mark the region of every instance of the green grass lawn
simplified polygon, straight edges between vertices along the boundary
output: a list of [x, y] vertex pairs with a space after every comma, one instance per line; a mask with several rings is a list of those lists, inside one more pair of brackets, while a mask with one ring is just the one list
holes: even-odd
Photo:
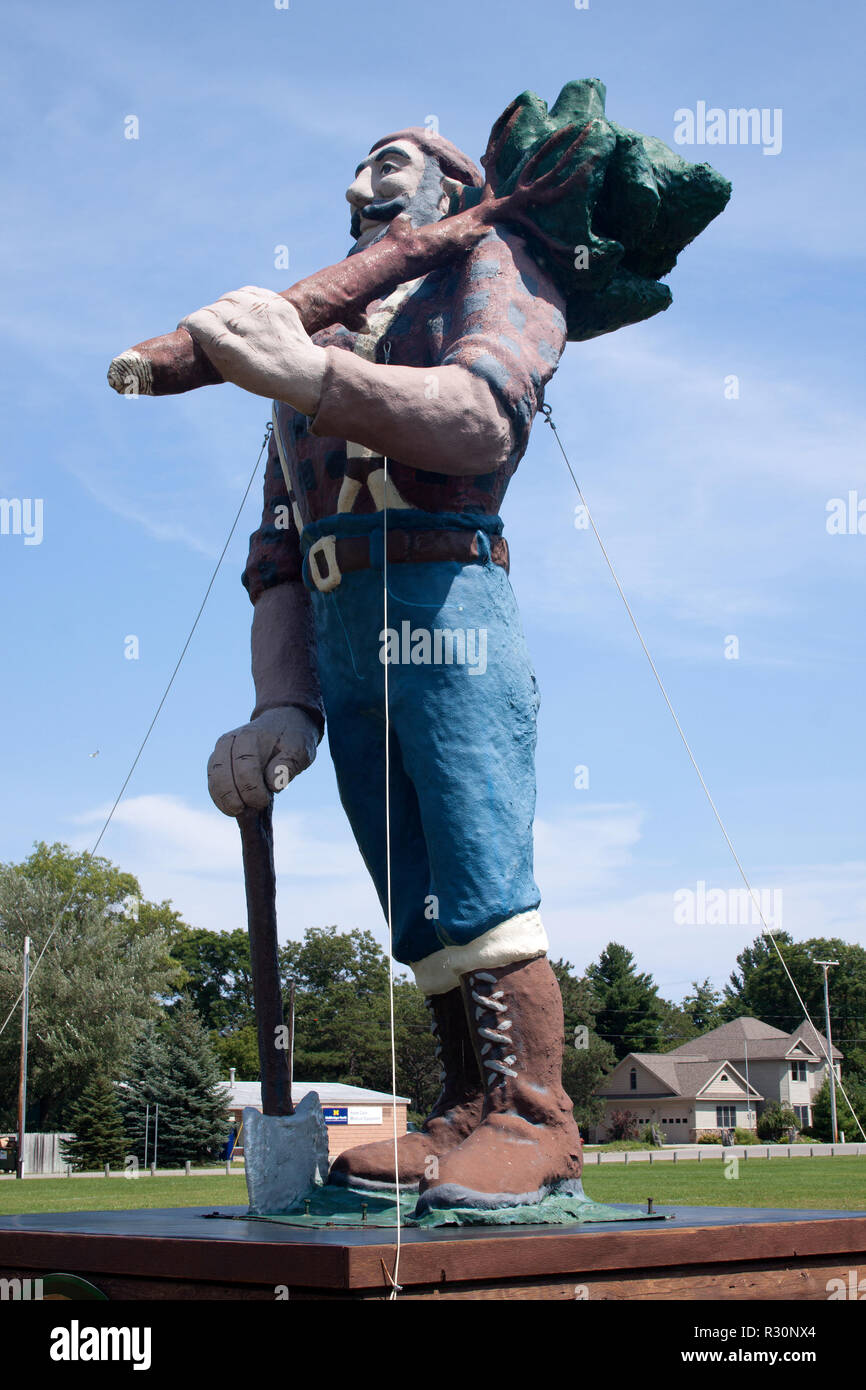
[[228, 1176], [224, 1173], [160, 1176], [140, 1175], [136, 1178], [112, 1177], [53, 1178], [0, 1182], [0, 1216], [28, 1213], [198, 1206], [223, 1207], [244, 1204], [248, 1201], [243, 1169]]
[[737, 1177], [724, 1177], [731, 1164], [721, 1159], [657, 1163], [586, 1165], [583, 1186], [590, 1197], [604, 1203], [645, 1203], [647, 1197], [653, 1197], [656, 1205], [726, 1206], [808, 1208], [866, 1211], [866, 1157], [743, 1159], [733, 1170]]
[[[649, 1196], [659, 1205], [807, 1208], [866, 1211], [866, 1157], [754, 1159], [740, 1160], [737, 1178], [725, 1178], [725, 1161], [684, 1161], [660, 1163], [587, 1165], [584, 1185], [589, 1196], [600, 1202], [644, 1204]], [[48, 1179], [0, 1182], [0, 1216], [36, 1212], [105, 1210], [156, 1207], [209, 1206], [215, 1209], [247, 1203], [246, 1187], [242, 1172], [228, 1176], [219, 1173], [184, 1176]]]

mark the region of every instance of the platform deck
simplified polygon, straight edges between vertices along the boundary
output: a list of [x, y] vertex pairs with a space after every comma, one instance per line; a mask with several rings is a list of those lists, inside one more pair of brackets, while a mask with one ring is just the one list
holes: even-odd
[[[559, 1227], [453, 1227], [403, 1231], [399, 1276], [403, 1299], [826, 1299], [828, 1280], [866, 1274], [866, 1212], [691, 1207], [659, 1208], [671, 1221]], [[113, 1299], [381, 1299], [389, 1294], [395, 1254], [393, 1233], [380, 1230], [302, 1229], [243, 1219], [244, 1207], [224, 1207], [217, 1216], [203, 1207], [28, 1215], [0, 1218], [0, 1278], [35, 1278], [50, 1273], [80, 1274]]]

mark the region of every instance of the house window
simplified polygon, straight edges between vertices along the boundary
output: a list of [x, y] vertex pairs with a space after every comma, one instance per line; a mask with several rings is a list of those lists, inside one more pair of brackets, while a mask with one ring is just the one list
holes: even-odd
[[790, 1063], [790, 1072], [792, 1081], [806, 1081], [807, 1077], [806, 1061], [802, 1060], [795, 1060]]
[[717, 1106], [716, 1111], [717, 1116], [716, 1125], [719, 1128], [734, 1128], [736, 1125], [736, 1110], [734, 1106]]
[[633, 1091], [637, 1089], [637, 1076], [636, 1069], [632, 1068], [630, 1071], [630, 1089]]
[[801, 1129], [809, 1128], [811, 1123], [810, 1116], [810, 1106], [806, 1105], [796, 1105], [792, 1107], [797, 1117], [798, 1123]]

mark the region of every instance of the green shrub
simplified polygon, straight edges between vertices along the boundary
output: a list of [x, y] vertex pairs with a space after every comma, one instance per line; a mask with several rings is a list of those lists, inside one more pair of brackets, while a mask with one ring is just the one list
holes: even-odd
[[722, 1139], [720, 1134], [710, 1133], [705, 1133], [699, 1137], [697, 1142], [700, 1144], [709, 1144], [722, 1145]]
[[739, 1127], [734, 1130], [735, 1143], [743, 1146], [754, 1145], [759, 1142], [756, 1134], [753, 1130], [741, 1127]]
[[794, 1111], [789, 1107], [773, 1102], [765, 1107], [757, 1122], [757, 1133], [759, 1141], [763, 1143], [772, 1143], [786, 1140], [789, 1128], [799, 1132], [799, 1122]]

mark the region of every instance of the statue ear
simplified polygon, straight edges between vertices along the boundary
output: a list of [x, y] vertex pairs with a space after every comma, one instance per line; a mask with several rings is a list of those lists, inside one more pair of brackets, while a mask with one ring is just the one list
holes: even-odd
[[452, 198], [458, 195], [462, 190], [464, 186], [460, 181], [444, 174], [441, 179], [442, 197], [440, 200], [440, 210], [447, 211]]

